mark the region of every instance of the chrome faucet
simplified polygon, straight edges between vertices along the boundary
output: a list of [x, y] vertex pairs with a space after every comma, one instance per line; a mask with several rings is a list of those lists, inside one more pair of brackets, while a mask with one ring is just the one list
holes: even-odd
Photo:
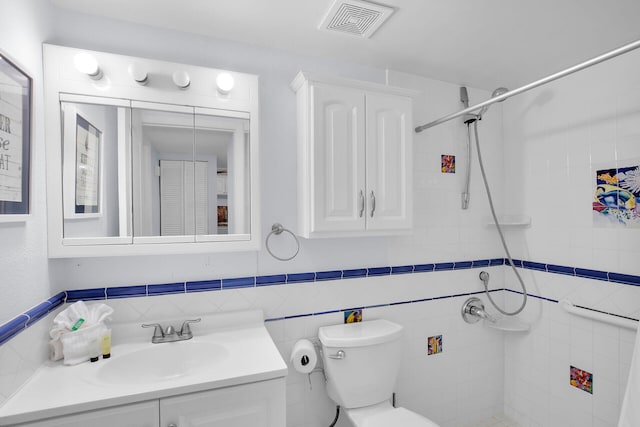
[[185, 320], [182, 325], [180, 331], [177, 331], [172, 325], [168, 325], [164, 330], [160, 323], [144, 324], [140, 325], [144, 328], [149, 328], [154, 327], [154, 333], [152, 337], [152, 343], [163, 343], [179, 341], [191, 339], [193, 336], [190, 326], [191, 323], [196, 323], [201, 321], [201, 317], [193, 320]]

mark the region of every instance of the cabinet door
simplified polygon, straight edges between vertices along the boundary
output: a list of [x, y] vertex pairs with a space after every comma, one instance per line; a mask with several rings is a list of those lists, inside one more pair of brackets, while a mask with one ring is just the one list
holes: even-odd
[[285, 379], [279, 379], [226, 388], [163, 399], [160, 401], [161, 427], [173, 425], [181, 427], [284, 427], [286, 423]]
[[365, 149], [364, 96], [362, 92], [342, 87], [333, 87], [315, 84], [312, 88], [311, 103], [312, 107], [311, 118], [312, 139], [311, 158], [309, 163], [311, 180], [311, 232], [364, 230], [365, 166]]
[[158, 400], [92, 411], [66, 416], [48, 419], [36, 422], [16, 425], [15, 427], [110, 427], [116, 426], [121, 427], [158, 427], [160, 422], [159, 415], [159, 405]]
[[366, 101], [366, 161], [366, 180], [367, 184], [366, 195], [367, 204], [366, 217], [368, 230], [388, 230], [409, 229], [412, 225], [412, 108], [411, 98], [379, 94], [367, 94]]

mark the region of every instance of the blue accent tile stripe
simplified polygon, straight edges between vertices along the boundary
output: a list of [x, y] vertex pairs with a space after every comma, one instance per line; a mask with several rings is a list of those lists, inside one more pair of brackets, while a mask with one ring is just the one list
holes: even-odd
[[177, 282], [179, 283], [157, 284], [151, 284], [147, 285], [147, 295], [150, 296], [164, 295], [185, 293], [185, 282]]
[[65, 303], [66, 296], [66, 292], [60, 292], [47, 300], [51, 305], [51, 309], [49, 310], [52, 310], [60, 306]]
[[36, 322], [40, 319], [48, 314], [51, 310], [51, 303], [46, 301], [29, 310], [24, 313], [29, 318], [27, 326], [28, 326]]
[[[262, 286], [346, 279], [385, 275], [421, 273], [509, 265], [508, 259], [500, 258], [475, 260], [396, 266], [387, 266], [341, 270], [270, 275], [266, 276], [230, 278], [162, 284], [141, 285], [86, 289], [76, 289], [58, 293], [39, 305], [20, 315], [0, 327], [0, 345], [65, 303], [70, 303], [81, 300], [98, 300], [172, 294], [190, 292], [215, 291], [223, 289], [232, 289]], [[595, 280], [606, 281], [625, 285], [640, 286], [640, 276], [582, 268], [514, 259], [514, 266], [554, 274], [559, 274]], [[418, 302], [483, 293], [480, 291], [476, 293], [442, 296], [411, 301], [398, 301], [386, 304], [380, 304], [363, 308], [369, 308]], [[335, 313], [342, 310], [332, 310], [311, 315]], [[532, 297], [554, 302], [555, 300], [533, 295]], [[502, 289], [495, 289], [490, 292], [500, 291]], [[308, 315], [293, 315], [303, 317]], [[291, 318], [291, 316], [277, 319]], [[508, 289], [511, 292], [518, 292]]]
[[531, 269], [541, 271], [547, 271], [546, 265], [541, 263], [528, 261], [523, 261], [523, 266], [528, 269]]
[[568, 275], [574, 276], [575, 274], [575, 269], [572, 267], [563, 266], [550, 264], [547, 264], [547, 271], [551, 273], [563, 274]]
[[640, 276], [636, 276], [611, 272], [608, 275], [609, 281], [622, 284], [634, 285], [635, 286], [640, 286]]
[[430, 272], [434, 271], [435, 268], [435, 264], [420, 264], [414, 266], [414, 272]]
[[255, 277], [242, 277], [239, 278], [222, 279], [222, 289], [235, 289], [240, 288], [255, 287]]
[[369, 268], [367, 274], [369, 276], [381, 276], [390, 275], [391, 273], [391, 267], [379, 267], [375, 268]]
[[453, 268], [456, 270], [463, 269], [467, 269], [472, 268], [473, 264], [473, 262], [471, 261], [465, 261], [461, 262], [455, 262]]
[[222, 282], [219, 278], [215, 280], [194, 281], [186, 282], [186, 293], [194, 292], [198, 292], [218, 290], [222, 289]]
[[366, 277], [367, 275], [367, 271], [366, 267], [361, 269], [357, 269], [343, 270], [342, 279], [351, 278]]
[[414, 269], [414, 265], [407, 265], [403, 266], [395, 266], [391, 267], [391, 274], [406, 274], [413, 273]]
[[453, 270], [455, 265], [456, 264], [452, 262], [449, 262], [445, 263], [436, 263], [435, 266], [434, 270], [436, 271], [449, 270]]
[[135, 286], [129, 286], [115, 287], [107, 288], [107, 299], [123, 298], [134, 297], [138, 297], [147, 296], [147, 287], [144, 285], [137, 285]]
[[342, 277], [342, 271], [340, 270], [335, 270], [333, 271], [326, 271], [318, 272], [317, 271], [315, 280], [318, 281], [332, 280], [341, 279]]
[[89, 300], [102, 300], [106, 299], [106, 292], [105, 288], [95, 288], [91, 289], [83, 289], [71, 290], [67, 291], [67, 295], [66, 302], [74, 302], [82, 300], [86, 301]]
[[486, 260], [476, 260], [472, 261], [472, 265], [474, 268], [483, 267], [488, 267], [490, 264], [490, 260], [488, 259], [484, 259]]
[[288, 274], [287, 277], [287, 283], [313, 282], [315, 279], [316, 274], [311, 272], [307, 272], [309, 273], [300, 273]]
[[262, 286], [282, 284], [286, 283], [286, 274], [278, 274], [280, 275], [258, 276], [256, 278], [256, 286]]
[[19, 333], [23, 330], [26, 329], [29, 318], [26, 314], [22, 314], [4, 324], [0, 326], [0, 345], [1, 345]]
[[576, 268], [574, 270], [577, 277], [587, 278], [591, 279], [608, 281], [608, 274], [607, 272], [588, 269]]

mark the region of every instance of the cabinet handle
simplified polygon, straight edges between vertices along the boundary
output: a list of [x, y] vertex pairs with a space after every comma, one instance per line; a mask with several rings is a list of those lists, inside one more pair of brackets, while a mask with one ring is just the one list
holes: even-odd
[[178, 427], [177, 424], [173, 423], [172, 423], [167, 426], [168, 427]]
[[362, 190], [360, 190], [359, 195], [359, 207], [360, 205], [359, 212], [359, 217], [363, 217], [365, 206], [364, 194]]
[[376, 199], [373, 191], [371, 191], [371, 196], [370, 194], [371, 202], [371, 212], [370, 216], [373, 218], [376, 207]]

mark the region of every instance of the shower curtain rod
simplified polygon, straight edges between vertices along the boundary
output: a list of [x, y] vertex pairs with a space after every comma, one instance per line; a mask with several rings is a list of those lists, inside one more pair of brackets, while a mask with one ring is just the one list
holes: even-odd
[[483, 107], [488, 106], [553, 81], [623, 54], [636, 49], [640, 47], [640, 40], [628, 44], [596, 57], [561, 71], [495, 97], [483, 102], [446, 116], [415, 128], [416, 134], [424, 130], [443, 123], [453, 119], [473, 112]]

